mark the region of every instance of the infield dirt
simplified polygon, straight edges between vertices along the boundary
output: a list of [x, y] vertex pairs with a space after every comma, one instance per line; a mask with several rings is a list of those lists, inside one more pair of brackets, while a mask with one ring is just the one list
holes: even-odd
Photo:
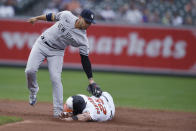
[[21, 101], [0, 100], [0, 115], [17, 116], [23, 118], [23, 121], [19, 122], [2, 125], [0, 127], [0, 131], [196, 131], [196, 113], [182, 112], [155, 110], [138, 109], [132, 108], [126, 108], [116, 107], [116, 113], [115, 118], [111, 121], [99, 123], [97, 122], [67, 122], [56, 119], [52, 117], [52, 103], [38, 102], [34, 108], [27, 103], [29, 102]]

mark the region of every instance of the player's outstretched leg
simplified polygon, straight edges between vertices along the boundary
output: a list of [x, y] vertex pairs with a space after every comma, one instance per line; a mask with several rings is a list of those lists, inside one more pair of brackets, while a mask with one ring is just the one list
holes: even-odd
[[37, 40], [33, 47], [29, 56], [25, 71], [27, 82], [27, 86], [29, 90], [29, 104], [33, 106], [34, 105], [36, 104], [37, 100], [36, 95], [37, 97], [37, 93], [39, 89], [39, 88], [36, 77], [36, 72], [37, 72], [40, 65], [43, 61], [45, 58], [45, 57], [42, 52], [39, 48], [39, 44]]

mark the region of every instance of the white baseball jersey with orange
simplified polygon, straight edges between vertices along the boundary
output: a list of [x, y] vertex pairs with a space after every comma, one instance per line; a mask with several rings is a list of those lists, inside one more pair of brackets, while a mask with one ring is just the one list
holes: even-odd
[[85, 55], [87, 56], [89, 52], [89, 45], [86, 33], [86, 30], [82, 30], [75, 28], [75, 23], [78, 18], [69, 11], [63, 11], [56, 14], [55, 13], [55, 18], [57, 22], [52, 26], [45, 31], [42, 35], [43, 37], [44, 35], [44, 41], [48, 41], [46, 42], [52, 47], [56, 49], [64, 50], [68, 45], [75, 46], [73, 47], [78, 47], [79, 49], [80, 54]]
[[102, 94], [103, 95], [99, 97], [101, 98], [98, 98], [94, 96], [89, 97], [84, 95], [79, 95], [82, 96], [87, 104], [86, 103], [86, 107], [83, 111], [83, 113], [85, 112], [89, 112], [91, 117], [93, 121], [103, 122], [104, 121], [110, 120], [114, 117], [115, 113], [115, 107], [112, 96], [107, 92], [103, 92]]

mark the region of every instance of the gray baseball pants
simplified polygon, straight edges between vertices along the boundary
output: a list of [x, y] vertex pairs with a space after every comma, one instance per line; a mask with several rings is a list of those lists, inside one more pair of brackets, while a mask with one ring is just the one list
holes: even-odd
[[36, 95], [39, 89], [39, 88], [36, 77], [36, 73], [38, 70], [41, 63], [46, 59], [47, 59], [49, 74], [50, 72], [50, 78], [52, 82], [53, 92], [53, 105], [54, 117], [57, 117], [63, 110], [63, 88], [61, 80], [61, 76], [62, 68], [63, 64], [64, 50], [59, 50], [49, 49], [51, 48], [46, 46], [48, 45], [44, 45], [43, 41], [39, 37], [34, 44], [30, 54], [28, 60], [26, 67], [25, 72], [26, 75], [28, 88], [30, 92], [35, 92]]

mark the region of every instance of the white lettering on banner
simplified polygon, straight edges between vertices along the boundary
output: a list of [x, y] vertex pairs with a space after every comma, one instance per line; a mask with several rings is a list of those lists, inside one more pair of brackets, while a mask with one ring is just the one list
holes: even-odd
[[186, 54], [186, 49], [185, 51], [186, 46], [186, 42], [184, 41], [179, 41], [175, 44], [175, 48], [174, 52], [173, 57], [177, 59], [183, 58]]
[[[108, 54], [121, 55], [125, 49], [128, 56], [136, 56], [141, 57], [145, 55], [149, 57], [153, 58], [161, 56], [164, 58], [168, 58], [171, 57], [177, 59], [181, 59], [185, 57], [186, 53], [186, 49], [187, 45], [186, 41], [180, 40], [174, 42], [172, 36], [169, 35], [165, 37], [165, 38], [161, 40], [157, 38], [155, 39], [151, 39], [148, 43], [144, 38], [140, 38], [137, 32], [133, 32], [128, 35], [128, 38], [124, 37], [115, 37], [117, 38], [109, 37], [100, 37], [96, 40], [96, 36], [89, 36], [88, 38], [90, 46], [90, 53], [104, 54]], [[10, 32], [4, 31], [6, 32], [2, 32], [1, 36], [5, 42], [8, 48], [11, 49], [15, 46], [19, 49], [22, 49], [26, 43], [28, 46], [28, 48], [32, 48], [32, 46], [39, 35], [38, 33], [28, 33], [14, 32]], [[70, 46], [68, 49], [71, 53], [75, 53], [78, 52], [78, 49]]]
[[[120, 37], [115, 38], [109, 37], [101, 37], [95, 42], [96, 41], [94, 37], [91, 36], [89, 42], [91, 46], [92, 44], [91, 52], [95, 52], [98, 54], [108, 54], [121, 55], [123, 51], [124, 47], [127, 51], [127, 54], [130, 56], [141, 56], [146, 55], [149, 57], [154, 58], [160, 56], [164, 57], [162, 58], [167, 58], [172, 57], [176, 59], [180, 59], [185, 57], [186, 53], [186, 47], [187, 43], [186, 42], [181, 40], [176, 42], [176, 43], [173, 41], [172, 36], [166, 36], [163, 40], [157, 39], [153, 39], [148, 42], [143, 38], [139, 38], [138, 33], [134, 32], [135, 33], [130, 33], [128, 39], [125, 36], [124, 38]], [[174, 48], [172, 51], [172, 47]]]
[[32, 34], [28, 34], [28, 36], [27, 43], [29, 48], [31, 49], [34, 43], [39, 36], [39, 34], [38, 33], [34, 33]]
[[163, 50], [162, 54], [163, 52], [163, 57], [166, 58], [167, 58], [172, 55], [172, 51], [171, 50], [173, 41], [171, 37], [169, 36], [167, 36], [163, 41]]
[[95, 51], [95, 37], [91, 36], [90, 37], [89, 35], [88, 40], [90, 44], [89, 43], [90, 53]]
[[144, 51], [144, 47], [145, 43], [144, 39], [138, 39], [138, 34], [136, 33], [132, 33], [129, 35], [130, 41], [130, 43], [128, 49], [128, 53], [130, 56], [134, 55], [138, 56], [142, 56], [144, 52], [142, 51]]
[[31, 34], [27, 33], [13, 32], [2, 32], [2, 37], [6, 44], [9, 49], [12, 49], [15, 44], [18, 49], [22, 49], [24, 47], [25, 43], [27, 43], [29, 48], [31, 48], [36, 39], [36, 38], [40, 35], [35, 33]]
[[119, 55], [123, 52], [123, 48], [125, 48], [128, 42], [127, 43], [127, 39], [123, 38], [116, 38], [114, 42], [114, 46], [115, 44], [114, 49], [114, 53], [115, 55]]
[[96, 48], [96, 53], [101, 54], [111, 54], [112, 52], [112, 38], [108, 37], [102, 37], [98, 40]]
[[148, 44], [146, 48], [146, 55], [150, 57], [158, 57], [160, 52], [161, 43], [160, 40], [154, 39], [156, 40], [151, 40]]
[[16, 45], [16, 47], [20, 49], [23, 48], [24, 44], [24, 43], [27, 39], [27, 34], [26, 33], [22, 35], [20, 35], [22, 34], [18, 32], [12, 33], [8, 32], [4, 32], [3, 31], [2, 36], [7, 45], [9, 49], [13, 48], [14, 45]]

